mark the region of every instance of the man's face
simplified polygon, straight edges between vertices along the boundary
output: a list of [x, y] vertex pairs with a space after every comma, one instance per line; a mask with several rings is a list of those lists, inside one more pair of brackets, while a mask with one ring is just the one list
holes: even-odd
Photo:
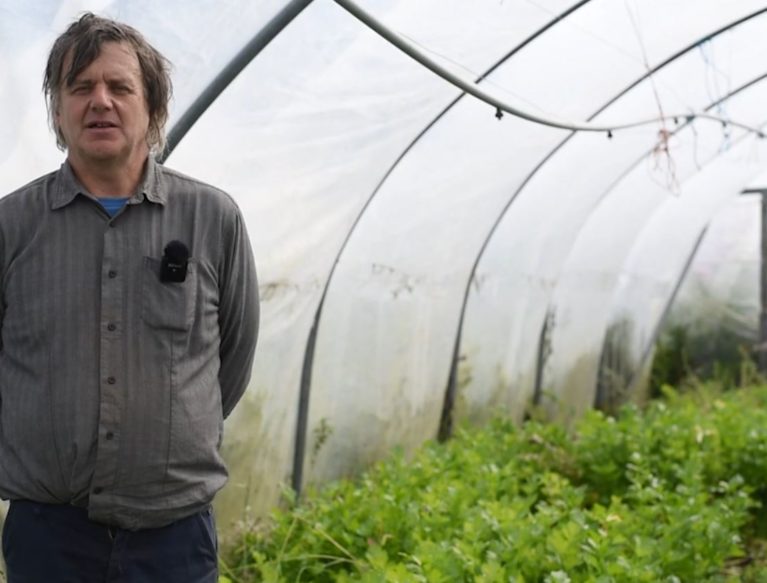
[[[147, 138], [149, 117], [139, 62], [133, 50], [125, 43], [109, 42], [102, 45], [99, 56], [77, 76], [75, 82], [70, 86], [63, 85], [60, 89], [59, 107], [55, 113], [55, 121], [64, 137], [68, 151], [68, 156], [73, 165], [84, 169], [112, 165], [142, 164], [148, 153]], [[64, 70], [68, 70], [71, 55], [64, 61]]]

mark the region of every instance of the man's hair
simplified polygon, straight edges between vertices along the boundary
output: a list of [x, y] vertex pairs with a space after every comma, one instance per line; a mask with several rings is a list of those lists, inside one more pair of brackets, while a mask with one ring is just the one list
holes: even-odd
[[[126, 43], [133, 49], [139, 62], [149, 117], [147, 140], [150, 150], [161, 151], [165, 145], [165, 126], [168, 116], [168, 104], [173, 91], [169, 73], [170, 62], [145, 40], [139, 31], [128, 25], [87, 12], [69, 26], [65, 32], [57, 38], [50, 52], [46, 66], [43, 84], [50, 123], [56, 134], [58, 148], [66, 150], [66, 142], [55, 118], [60, 106], [60, 92], [63, 87], [73, 85], [78, 75], [99, 57], [103, 43], [110, 42]], [[68, 71], [64, 71], [64, 61], [71, 54]]]

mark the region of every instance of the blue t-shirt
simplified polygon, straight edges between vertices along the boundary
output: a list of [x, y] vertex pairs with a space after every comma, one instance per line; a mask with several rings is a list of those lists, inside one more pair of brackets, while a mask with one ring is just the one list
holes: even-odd
[[128, 200], [128, 197], [123, 198], [107, 197], [98, 198], [99, 201], [110, 216], [110, 217], [114, 217], [125, 205]]

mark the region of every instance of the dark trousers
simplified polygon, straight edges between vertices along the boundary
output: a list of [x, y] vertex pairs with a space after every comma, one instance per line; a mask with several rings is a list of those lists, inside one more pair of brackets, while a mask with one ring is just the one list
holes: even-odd
[[217, 540], [213, 515], [210, 509], [183, 519], [161, 528], [132, 531], [102, 525], [89, 520], [85, 509], [64, 505], [53, 505], [24, 501], [12, 501], [2, 532], [2, 548], [6, 563], [8, 583], [217, 583]]

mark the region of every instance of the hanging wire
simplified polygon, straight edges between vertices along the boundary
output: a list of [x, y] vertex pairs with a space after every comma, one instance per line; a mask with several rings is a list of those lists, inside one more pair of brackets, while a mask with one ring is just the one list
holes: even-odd
[[699, 135], [697, 129], [694, 124], [691, 124], [690, 127], [693, 137], [693, 160], [695, 164], [698, 171], [702, 170], [702, 165], [700, 161], [699, 155], [700, 145]]
[[[663, 107], [648, 58], [647, 51], [642, 32], [636, 17], [628, 4], [628, 0], [624, 0], [624, 5], [637, 38], [642, 56], [643, 65], [648, 73], [648, 77], [653, 94], [658, 110], [661, 127], [658, 133], [659, 140], [658, 145], [653, 152], [656, 158], [656, 168], [660, 167], [660, 157], [665, 158], [667, 166], [667, 186], [671, 192], [679, 192], [679, 184], [676, 173], [676, 164], [672, 157], [669, 142], [672, 133], [667, 127]], [[677, 120], [676, 116], [671, 116], [671, 120]]]
[[[642, 63], [648, 73], [648, 77], [653, 94], [659, 113], [659, 119], [662, 124], [662, 132], [668, 132], [665, 124], [666, 116], [664, 116], [663, 108], [655, 81], [655, 77], [652, 73], [652, 69], [650, 66], [646, 48], [640, 27], [633, 12], [628, 4], [628, 0], [624, 0], [624, 4], [634, 31], [636, 35], [642, 56]], [[671, 116], [672, 119], [676, 116]]]
[[[457, 87], [492, 106], [496, 112], [501, 111], [522, 119], [551, 127], [576, 131], [605, 132], [631, 128], [658, 123], [658, 117], [611, 124], [603, 124], [584, 122], [578, 122], [537, 115], [510, 105], [470, 80], [466, 79], [441, 65], [423, 51], [389, 28], [370, 13], [363, 9], [353, 0], [335, 0], [336, 3], [378, 34], [421, 64]], [[694, 118], [699, 119], [714, 120], [718, 122], [727, 121], [718, 116], [703, 112], [691, 112], [687, 113], [664, 116], [662, 120], [670, 120], [676, 117], [684, 117], [689, 121]], [[758, 128], [735, 121], [729, 121], [733, 127], [739, 127], [763, 137], [763, 132]]]
[[[731, 79], [728, 73], [724, 70], [717, 66], [714, 51], [714, 46], [710, 39], [699, 45], [699, 51], [704, 63], [706, 70], [706, 87], [709, 97], [713, 99], [717, 98], [727, 91], [731, 84]], [[720, 79], [724, 79], [728, 88], [721, 89], [719, 85]]]
[[[716, 65], [712, 42], [708, 41], [699, 45], [699, 51], [704, 63], [706, 73], [705, 80], [705, 86], [710, 99], [717, 99], [726, 92], [719, 87], [719, 82], [720, 78], [725, 78], [728, 88], [731, 84], [730, 76]], [[720, 148], [720, 152], [726, 151], [731, 146], [729, 124], [723, 123], [723, 131], [724, 137]], [[724, 102], [720, 102], [716, 109], [718, 115], [724, 119], [729, 120], [730, 118], [727, 113]]]
[[[724, 78], [728, 86], [731, 85], [730, 77], [716, 65], [716, 62], [712, 44], [709, 42], [701, 44], [700, 51], [706, 70], [706, 89], [710, 96], [712, 94], [718, 98], [723, 92], [719, 86], [719, 82], [720, 78]], [[730, 123], [723, 121], [723, 138], [719, 148], [720, 153], [726, 152], [732, 145], [732, 131]], [[724, 103], [720, 102], [717, 108], [717, 112], [724, 120], [729, 120]]]
[[[617, 53], [622, 55], [639, 64], [646, 65], [646, 59], [644, 63], [642, 58], [609, 40], [595, 32], [585, 27], [579, 25], [572, 19], [568, 19], [565, 24], [573, 29], [577, 30], [586, 36], [590, 37], [599, 43]], [[526, 0], [526, 2], [538, 8], [544, 12], [559, 19], [558, 15], [546, 7], [533, 0]], [[676, 96], [680, 102], [684, 100], [678, 97], [677, 91], [671, 86], [662, 82], [664, 90]]]
[[[590, 37], [606, 47], [610, 48], [616, 52], [621, 54], [638, 63], [642, 63], [642, 59], [635, 54], [627, 50], [623, 47], [612, 42], [604, 37], [593, 31], [577, 24], [571, 19], [566, 22], [570, 27], [577, 30], [585, 35]], [[552, 17], [557, 17], [558, 15], [548, 8], [533, 0], [526, 0], [526, 2], [538, 8]]]

